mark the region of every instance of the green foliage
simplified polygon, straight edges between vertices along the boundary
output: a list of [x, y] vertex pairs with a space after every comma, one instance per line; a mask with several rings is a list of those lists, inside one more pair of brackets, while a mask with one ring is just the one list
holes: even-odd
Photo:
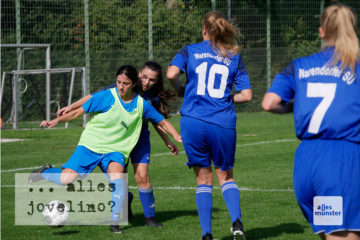
[[[267, 13], [270, 12], [271, 34], [271, 72], [272, 76], [283, 69], [292, 59], [310, 54], [317, 51], [321, 45], [317, 29], [319, 25], [320, 3], [315, 1], [291, 1], [279, 0], [271, 2], [269, 12], [265, 0], [245, 1], [231, 0], [231, 16], [234, 22], [240, 29], [243, 35], [241, 41], [244, 45], [243, 58], [249, 74], [254, 94], [253, 102], [237, 106], [237, 111], [260, 111], [260, 101], [267, 88], [266, 78], [267, 70], [266, 48], [267, 44]], [[116, 70], [121, 64], [131, 64], [139, 68], [145, 61], [149, 60], [149, 46], [148, 1], [142, 0], [88, 0], [90, 59], [90, 90], [95, 91], [113, 83]], [[21, 43], [46, 43], [51, 44], [51, 68], [64, 67], [85, 67], [85, 12], [83, 0], [20, 0]], [[203, 15], [212, 9], [211, 0], [152, 0], [152, 38], [153, 60], [157, 61], [163, 66], [164, 78], [168, 64], [179, 50], [187, 44], [202, 41], [201, 30], [201, 20]], [[14, 0], [3, 0], [1, 11], [1, 31], [2, 43], [16, 43], [16, 13]], [[32, 53], [27, 50], [24, 68], [44, 68], [44, 52]], [[3, 70], [9, 71], [17, 68], [16, 53], [7, 50], [2, 52], [1, 66]], [[69, 76], [51, 74], [54, 81], [53, 87], [60, 87], [62, 92], [68, 92], [68, 87]], [[24, 120], [39, 119], [43, 115], [39, 108], [33, 108], [22, 116]], [[216, 9], [227, 15], [228, 7], [228, 0], [216, 0]], [[28, 91], [30, 101], [38, 95], [32, 86]], [[10, 115], [9, 107], [4, 107], [1, 112]], [[358, 10], [354, 0], [346, 3]], [[39, 89], [45, 89], [40, 84], [42, 80], [36, 80], [39, 84]], [[10, 97], [3, 100], [9, 106]], [[81, 96], [76, 92], [73, 100]], [[62, 100], [61, 107], [67, 104]], [[185, 82], [185, 78], [181, 76], [181, 81]], [[56, 94], [56, 90], [52, 89], [52, 94]], [[165, 87], [170, 87], [166, 80]], [[324, 4], [331, 4], [326, 0]], [[6, 89], [11, 90], [8, 85]]]

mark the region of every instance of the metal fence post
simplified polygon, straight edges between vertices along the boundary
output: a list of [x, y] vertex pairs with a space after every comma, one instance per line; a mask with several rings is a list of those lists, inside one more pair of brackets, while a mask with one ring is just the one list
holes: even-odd
[[271, 9], [270, 0], [267, 0], [267, 13], [266, 28], [267, 34], [266, 47], [267, 65], [267, 90], [270, 86], [271, 82]]
[[149, 60], [153, 60], [153, 37], [152, 20], [152, 0], [148, 0], [148, 48]]

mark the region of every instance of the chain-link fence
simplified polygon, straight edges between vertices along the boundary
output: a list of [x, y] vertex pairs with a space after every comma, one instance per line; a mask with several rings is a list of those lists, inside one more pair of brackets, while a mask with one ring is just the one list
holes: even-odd
[[[201, 19], [204, 14], [215, 9], [221, 11], [229, 18], [233, 19], [244, 35], [241, 40], [244, 47], [242, 55], [250, 76], [254, 97], [252, 102], [238, 106], [237, 111], [259, 111], [261, 100], [275, 73], [282, 69], [295, 57], [306, 55], [317, 51], [322, 44], [318, 36], [319, 18], [322, 9], [335, 2], [340, 2], [348, 5], [360, 13], [360, 2], [356, 0], [342, 1], [309, 1], [299, 0], [291, 1], [279, 0], [275, 1], [265, 0], [246, 1], [242, 0], [92, 0], [1, 0], [1, 44], [51, 44], [51, 68], [87, 67], [88, 91], [93, 92], [114, 82], [116, 69], [123, 64], [131, 64], [139, 68], [145, 61], [152, 59], [162, 64], [164, 76], [167, 66], [177, 52], [186, 44], [202, 41], [201, 30]], [[45, 118], [45, 75], [23, 75], [19, 77], [19, 86], [20, 120], [37, 120]], [[19, 61], [20, 49], [1, 46], [1, 73], [19, 69], [42, 69], [46, 66], [45, 49], [25, 49]], [[54, 116], [57, 109], [66, 105], [70, 86], [71, 73], [51, 73], [51, 110]], [[12, 97], [11, 84], [11, 76], [6, 76], [3, 91], [1, 115], [5, 121], [10, 117]], [[81, 98], [81, 85], [80, 76], [75, 76], [73, 99]], [[180, 102], [174, 105], [173, 112], [179, 107]], [[170, 87], [166, 81], [166, 87]], [[185, 81], [184, 77], [180, 80]]]

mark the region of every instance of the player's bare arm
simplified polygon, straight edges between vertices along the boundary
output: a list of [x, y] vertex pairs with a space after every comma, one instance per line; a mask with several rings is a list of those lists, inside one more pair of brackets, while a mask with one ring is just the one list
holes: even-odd
[[182, 138], [181, 137], [178, 133], [177, 131], [167, 120], [163, 119], [162, 121], [157, 124], [163, 129], [175, 139], [175, 141], [180, 142], [178, 143], [182, 142]]
[[171, 141], [167, 135], [166, 131], [158, 125], [154, 124], [153, 125], [155, 129], [158, 133], [164, 142], [167, 147], [169, 148], [173, 155], [177, 155], [178, 153], [178, 149], [176, 145], [172, 142]]
[[69, 112], [64, 115], [54, 119], [50, 121], [42, 121], [40, 125], [42, 127], [46, 127], [51, 128], [57, 125], [58, 123], [63, 122], [67, 122], [75, 119], [83, 115], [85, 111], [83, 111], [85, 110], [81, 107], [78, 108], [73, 110]]
[[236, 93], [233, 96], [233, 102], [235, 103], [239, 103], [248, 102], [252, 100], [252, 90], [250, 89], [246, 89]]
[[184, 88], [180, 83], [178, 77], [181, 72], [181, 70], [176, 66], [173, 65], [169, 67], [167, 73], [167, 77], [169, 80], [171, 84], [178, 94], [179, 97], [183, 97], [184, 95]]
[[79, 108], [90, 99], [92, 95], [89, 94], [68, 106], [64, 107], [60, 109], [57, 115], [58, 117], [62, 116], [71, 111]]
[[275, 113], [288, 113], [293, 111], [293, 106], [292, 102], [285, 104], [283, 102], [280, 96], [274, 93], [270, 92], [268, 93], [266, 93], [262, 102], [262, 108], [266, 111], [272, 112]]

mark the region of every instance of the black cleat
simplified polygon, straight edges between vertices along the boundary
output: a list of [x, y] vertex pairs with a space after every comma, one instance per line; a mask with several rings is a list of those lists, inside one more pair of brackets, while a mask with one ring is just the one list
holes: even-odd
[[128, 221], [130, 221], [133, 215], [131, 208], [131, 206], [133, 198], [133, 194], [130, 192], [128, 192]]
[[111, 221], [110, 230], [112, 233], [121, 234], [124, 232], [120, 229], [120, 227], [118, 223], [114, 221]]
[[28, 181], [30, 184], [38, 181], [42, 179], [41, 173], [45, 170], [53, 167], [53, 166], [49, 164], [45, 164], [45, 165], [40, 168], [41, 169], [37, 169], [33, 171], [32, 171], [28, 178]]
[[146, 226], [155, 227], [163, 227], [163, 226], [162, 224], [157, 222], [154, 218], [145, 218], [146, 224]]
[[233, 227], [232, 225], [231, 231], [233, 234], [234, 240], [246, 240], [244, 233], [244, 230], [242, 222], [238, 219], [234, 222], [233, 223]]
[[207, 233], [205, 234], [207, 235], [202, 236], [202, 240], [214, 240], [213, 236], [211, 235], [213, 234]]

